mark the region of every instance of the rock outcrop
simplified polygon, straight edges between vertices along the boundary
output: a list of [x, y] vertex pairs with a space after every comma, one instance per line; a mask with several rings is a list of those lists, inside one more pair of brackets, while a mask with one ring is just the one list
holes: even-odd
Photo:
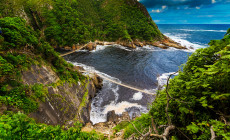
[[[82, 82], [74, 83], [69, 83], [60, 81], [60, 80], [56, 73], [49, 67], [44, 65], [40, 67], [35, 65], [33, 65], [30, 70], [22, 72], [22, 77], [24, 84], [33, 85], [38, 83], [43, 84], [48, 88], [48, 93], [45, 102], [40, 102], [39, 107], [37, 111], [28, 115], [34, 118], [37, 122], [49, 124], [54, 125], [72, 125], [75, 121], [79, 121], [85, 124], [90, 121], [90, 114], [91, 102], [92, 98], [96, 96], [96, 88], [93, 81], [89, 78]], [[99, 87], [99, 83], [97, 86]]]
[[124, 133], [123, 131], [117, 132], [113, 129], [117, 124], [124, 122], [128, 122], [130, 121], [130, 117], [128, 113], [129, 112], [123, 112], [122, 115], [116, 115], [114, 110], [113, 110], [107, 113], [107, 122], [98, 123], [94, 125], [90, 124], [92, 123], [87, 123], [82, 129], [83, 132], [90, 132], [94, 130], [98, 133], [100, 133], [104, 135], [106, 137], [110, 139], [118, 140], [122, 140], [124, 138], [122, 138]]
[[97, 45], [97, 44], [93, 42], [89, 42], [88, 45], [87, 43], [85, 48], [89, 51], [95, 50]]

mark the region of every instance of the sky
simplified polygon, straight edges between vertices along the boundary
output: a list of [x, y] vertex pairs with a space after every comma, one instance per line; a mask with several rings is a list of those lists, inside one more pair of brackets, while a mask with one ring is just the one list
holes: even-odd
[[140, 2], [145, 5], [145, 6], [149, 12], [154, 21], [158, 24], [230, 24], [230, 0], [137, 0]]

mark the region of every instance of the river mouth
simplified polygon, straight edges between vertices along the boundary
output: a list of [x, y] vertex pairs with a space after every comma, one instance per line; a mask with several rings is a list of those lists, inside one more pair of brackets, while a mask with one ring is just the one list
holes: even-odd
[[[78, 51], [72, 54], [65, 57], [66, 60], [78, 66], [82, 66], [89, 71], [93, 71], [118, 82], [127, 84], [133, 87], [145, 90], [152, 93], [155, 93], [158, 86], [158, 84], [164, 84], [166, 80], [167, 74], [173, 72], [177, 71], [181, 65], [185, 63], [188, 57], [192, 53], [181, 50], [171, 48], [166, 50], [151, 46], [145, 46], [142, 48], [133, 49], [129, 49], [119, 45], [114, 45], [112, 46], [98, 46], [97, 50], [89, 52], [87, 51]], [[106, 122], [107, 113], [110, 111], [115, 110], [115, 113], [119, 115], [126, 111], [129, 113], [130, 117], [135, 116], [148, 112], [148, 108], [151, 104], [154, 99], [154, 96], [129, 89], [113, 83], [107, 80], [103, 80], [103, 85], [102, 89], [94, 99], [93, 99], [91, 107], [92, 107], [90, 115], [91, 121], [95, 124], [101, 122]]]

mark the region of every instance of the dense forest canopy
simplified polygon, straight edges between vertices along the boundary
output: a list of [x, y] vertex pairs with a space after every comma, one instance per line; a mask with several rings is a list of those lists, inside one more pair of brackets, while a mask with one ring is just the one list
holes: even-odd
[[41, 34], [41, 37], [45, 37], [46, 41], [50, 42], [54, 46], [72, 46], [73, 44], [84, 43], [91, 41], [97, 40], [106, 41], [117, 41], [119, 40], [130, 41], [138, 39], [139, 40], [152, 41], [159, 40], [163, 37], [156, 25], [151, 18], [146, 12], [142, 5], [135, 0], [69, 0], [31, 0], [27, 1], [23, 0], [3, 0], [0, 5], [0, 17], [14, 17], [18, 16], [24, 18], [28, 24], [32, 26], [35, 31]]

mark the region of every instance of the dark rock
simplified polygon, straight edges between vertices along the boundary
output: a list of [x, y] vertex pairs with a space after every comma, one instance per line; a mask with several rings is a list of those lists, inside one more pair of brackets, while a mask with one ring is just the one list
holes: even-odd
[[134, 42], [134, 46], [135, 45], [139, 47], [143, 47], [144, 45], [144, 43], [140, 42], [137, 38]]
[[46, 98], [45, 102], [40, 102], [38, 110], [28, 115], [34, 118], [37, 122], [49, 124], [54, 125], [63, 125], [67, 122], [74, 121], [79, 121], [83, 123], [90, 122], [90, 115], [91, 99], [96, 96], [96, 89], [94, 84], [91, 79], [87, 79], [82, 83], [86, 83], [86, 85], [81, 83], [82, 82], [69, 84], [70, 83], [59, 83], [60, 79], [52, 69], [46, 66], [40, 67], [33, 65], [30, 70], [22, 72], [22, 77], [24, 84], [30, 85], [34, 85], [36, 83], [40, 83], [45, 85], [49, 84], [56, 83], [56, 86], [48, 86], [48, 94]]
[[86, 45], [86, 49], [89, 51], [95, 50], [97, 45], [96, 43], [91, 42]]
[[123, 112], [121, 118], [120, 116], [121, 120], [125, 120], [129, 121], [130, 119], [129, 113], [127, 112]]
[[101, 90], [103, 86], [103, 79], [98, 76], [99, 75], [94, 74], [91, 78], [92, 78], [94, 84], [97, 90]]
[[107, 122], [111, 122], [115, 123], [119, 121], [118, 118], [120, 117], [114, 113], [116, 112], [113, 110], [114, 111], [109, 111], [107, 114]]
[[72, 50], [72, 48], [68, 46], [65, 46], [64, 49], [67, 50]]

